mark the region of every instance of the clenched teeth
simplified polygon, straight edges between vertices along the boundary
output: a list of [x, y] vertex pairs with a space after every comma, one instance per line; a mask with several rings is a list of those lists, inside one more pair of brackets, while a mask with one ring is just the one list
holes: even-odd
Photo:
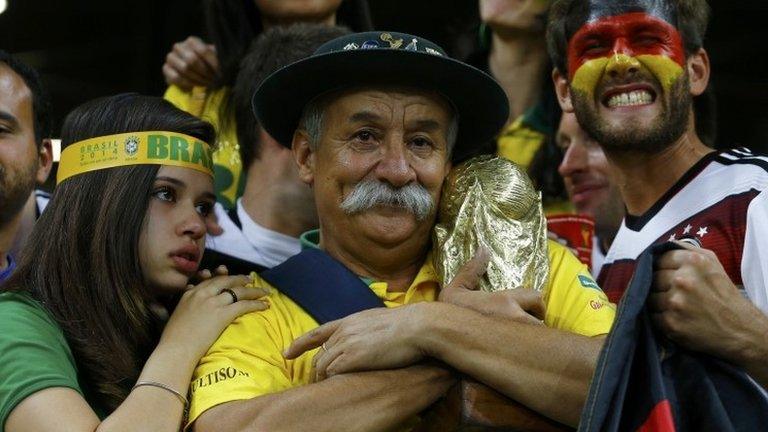
[[634, 90], [634, 91], [616, 94], [609, 98], [606, 104], [609, 108], [617, 107], [632, 106], [650, 104], [653, 100], [652, 94], [646, 90]]

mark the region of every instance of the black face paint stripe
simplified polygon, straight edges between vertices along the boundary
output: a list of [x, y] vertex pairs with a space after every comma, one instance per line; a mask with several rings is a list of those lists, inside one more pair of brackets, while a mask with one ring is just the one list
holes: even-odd
[[614, 16], [636, 12], [641, 12], [661, 19], [678, 28], [677, 13], [675, 6], [668, 0], [590, 0], [586, 1], [576, 1], [572, 3], [567, 15], [566, 26], [566, 35], [568, 40], [586, 23], [595, 21], [604, 17]]

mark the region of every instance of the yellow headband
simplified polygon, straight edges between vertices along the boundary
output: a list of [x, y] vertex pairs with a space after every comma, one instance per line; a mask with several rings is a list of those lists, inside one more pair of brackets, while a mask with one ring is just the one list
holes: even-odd
[[57, 184], [70, 177], [87, 172], [113, 167], [143, 164], [152, 164], [178, 166], [197, 170], [213, 176], [212, 150], [209, 145], [191, 136], [179, 133], [163, 131], [145, 131], [116, 134], [87, 139], [67, 146], [61, 153], [57, 177]]

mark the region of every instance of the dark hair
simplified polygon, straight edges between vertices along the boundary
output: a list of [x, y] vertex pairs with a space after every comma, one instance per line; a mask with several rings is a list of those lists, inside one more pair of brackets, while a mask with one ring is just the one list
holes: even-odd
[[20, 76], [30, 91], [32, 96], [33, 126], [36, 144], [39, 148], [42, 144], [42, 140], [51, 137], [51, 106], [49, 97], [43, 86], [39, 75], [34, 69], [23, 63], [10, 54], [3, 50], [0, 50], [0, 62], [5, 64], [18, 75]]
[[693, 98], [694, 121], [695, 125], [696, 133], [700, 140], [707, 146], [712, 148], [716, 148], [717, 142], [717, 99], [711, 83], [702, 94]]
[[[26, 291], [46, 308], [61, 327], [74, 356], [83, 386], [94, 398], [99, 409], [113, 410], [124, 400], [159, 338], [162, 322], [149, 307], [152, 297], [141, 273], [138, 246], [152, 187], [159, 165], [135, 165], [103, 169], [76, 175], [57, 186], [47, 207], [36, 224], [21, 254], [17, 269], [2, 290]], [[126, 132], [160, 130], [184, 133], [208, 143], [214, 143], [214, 130], [210, 124], [184, 112], [158, 97], [124, 94], [94, 100], [79, 106], [66, 117], [62, 132], [62, 147], [88, 138]]]
[[350, 33], [347, 28], [313, 24], [295, 24], [290, 26], [272, 28], [260, 35], [252, 44], [242, 62], [231, 93], [231, 108], [234, 112], [234, 116], [230, 115], [220, 116], [225, 119], [234, 117], [243, 169], [245, 173], [253, 160], [259, 157], [260, 152], [259, 131], [260, 126], [253, 112], [251, 100], [256, 90], [269, 75], [284, 66], [309, 56], [323, 43]]
[[[577, 9], [583, 9], [587, 3], [583, 0], [557, 0], [550, 9], [547, 30], [547, 49], [555, 67], [563, 74], [568, 74], [566, 59], [568, 41], [578, 29], [569, 29], [569, 19]], [[705, 0], [666, 0], [675, 7], [677, 19], [677, 27], [681, 35], [686, 55], [691, 55], [702, 47], [708, 24], [710, 9]]]
[[[220, 67], [220, 79], [213, 85], [217, 87], [233, 85], [238, 71], [240, 62], [254, 38], [263, 32], [263, 28], [260, 12], [256, 6], [254, 0], [207, 0], [206, 7], [207, 15], [207, 30], [216, 48]], [[337, 11], [338, 23], [347, 26], [356, 32], [369, 31], [373, 29], [373, 25], [367, 0], [344, 0]]]
[[[563, 178], [559, 173], [557, 169], [562, 160], [563, 154], [556, 144], [555, 138], [557, 129], [562, 113], [554, 89], [550, 87], [545, 89], [540, 97], [535, 110], [531, 114], [546, 130], [539, 130], [544, 136], [540, 146], [534, 155], [527, 170], [528, 174], [537, 190], [542, 192], [542, 203], [545, 207], [555, 203], [568, 200], [568, 197]], [[552, 84], [552, 80], [548, 78], [545, 82]]]

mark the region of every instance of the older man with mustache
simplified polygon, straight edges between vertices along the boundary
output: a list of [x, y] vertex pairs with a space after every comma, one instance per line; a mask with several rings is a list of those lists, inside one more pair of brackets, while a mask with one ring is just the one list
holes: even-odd
[[450, 284], [443, 286], [430, 261], [431, 236], [443, 183], [455, 159], [468, 154], [474, 144], [490, 139], [507, 120], [506, 96], [496, 82], [482, 72], [447, 57], [440, 47], [422, 38], [406, 34], [370, 32], [341, 37], [320, 47], [313, 56], [288, 66], [269, 77], [254, 95], [254, 110], [265, 129], [280, 142], [291, 142], [301, 179], [313, 188], [321, 229], [303, 235], [305, 251], [257, 277], [254, 285], [272, 287], [269, 311], [246, 315], [227, 328], [198, 366], [191, 388], [190, 424], [198, 431], [263, 430], [377, 431], [411, 427], [418, 421], [416, 415], [445, 394], [458, 370], [552, 418], [575, 425], [602, 341], [614, 318], [614, 309], [578, 260], [560, 246], [550, 243], [548, 251], [550, 274], [542, 297], [533, 290], [521, 289], [491, 293], [473, 291], [487, 264], [487, 252], [478, 253]]

